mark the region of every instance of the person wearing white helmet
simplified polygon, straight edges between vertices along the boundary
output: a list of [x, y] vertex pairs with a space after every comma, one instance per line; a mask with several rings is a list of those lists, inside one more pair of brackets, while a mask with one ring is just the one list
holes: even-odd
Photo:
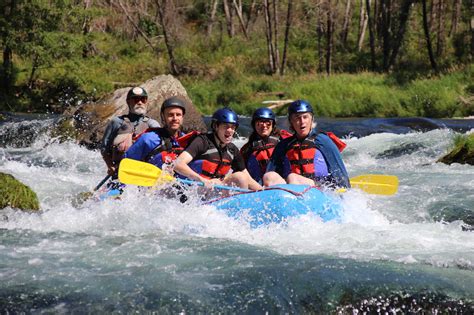
[[107, 170], [108, 174], [116, 178], [119, 163], [127, 149], [132, 145], [135, 137], [149, 128], [157, 128], [161, 125], [155, 120], [146, 115], [148, 104], [148, 95], [145, 89], [141, 87], [134, 87], [129, 90], [126, 97], [129, 113], [113, 118], [107, 126], [101, 144], [101, 154], [107, 166]]

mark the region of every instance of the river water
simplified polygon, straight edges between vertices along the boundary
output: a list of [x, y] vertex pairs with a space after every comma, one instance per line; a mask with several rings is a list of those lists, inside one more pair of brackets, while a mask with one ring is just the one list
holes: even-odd
[[[88, 201], [78, 207], [71, 202], [78, 193], [92, 189], [106, 174], [99, 152], [85, 149], [72, 142], [61, 143], [47, 134], [55, 118], [14, 117], [0, 126], [0, 171], [11, 174], [37, 192], [41, 205], [41, 213], [26, 213], [7, 208], [0, 212], [0, 313], [124, 313], [154, 311], [161, 313], [352, 313], [359, 311], [399, 313], [437, 313], [472, 314], [474, 310], [474, 233], [471, 229], [474, 219], [474, 166], [454, 164], [449, 166], [435, 162], [451, 148], [456, 133], [473, 132], [474, 120], [386, 119], [370, 119], [320, 120], [319, 126], [343, 136], [348, 145], [343, 154], [350, 176], [371, 173], [397, 175], [400, 182], [399, 192], [393, 196], [368, 195], [358, 191], [350, 191], [344, 195], [343, 205], [344, 213], [341, 222], [323, 222], [311, 215], [295, 218], [283, 224], [251, 229], [247, 223], [229, 218], [212, 207], [163, 199], [140, 193], [136, 188], [127, 189], [121, 200]], [[243, 122], [243, 136], [248, 128]]]

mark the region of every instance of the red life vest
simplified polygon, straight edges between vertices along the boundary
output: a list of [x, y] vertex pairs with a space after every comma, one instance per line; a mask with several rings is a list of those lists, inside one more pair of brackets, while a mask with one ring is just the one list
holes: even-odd
[[187, 134], [183, 134], [179, 137], [175, 139], [175, 138], [170, 137], [168, 133], [165, 128], [151, 128], [146, 130], [149, 132], [156, 132], [160, 137], [162, 141], [160, 145], [156, 147], [149, 153], [147, 155], [144, 160], [145, 161], [161, 167], [163, 163], [170, 163], [176, 160], [180, 153], [182, 153], [187, 145], [188, 141], [198, 134], [198, 132], [194, 131]]
[[308, 178], [315, 178], [315, 172], [314, 159], [317, 150], [316, 145], [314, 141], [315, 137], [312, 136], [305, 139], [301, 142], [297, 141], [295, 136], [295, 140], [291, 142], [286, 152], [286, 156], [290, 164], [291, 172], [301, 175]]
[[222, 149], [217, 147], [210, 138], [214, 136], [212, 133], [210, 133], [201, 136], [206, 140], [208, 144], [208, 150], [199, 156], [189, 164], [192, 169], [202, 176], [208, 179], [218, 178], [222, 180], [230, 170], [234, 156], [227, 148]]
[[[317, 148], [315, 142], [317, 135], [313, 135], [308, 137], [301, 142], [297, 141], [296, 139], [290, 143], [288, 150], [286, 152], [286, 156], [290, 162], [291, 172], [301, 175], [308, 178], [315, 179], [315, 171], [314, 158], [317, 152]], [[331, 132], [322, 132], [325, 134], [332, 140], [341, 153], [346, 146], [346, 144], [335, 135]]]
[[281, 139], [273, 136], [269, 136], [266, 142], [262, 139], [257, 140], [253, 141], [249, 149], [252, 155], [254, 156], [258, 163], [262, 172], [262, 174], [265, 173], [266, 168], [269, 161], [273, 153], [275, 147]]

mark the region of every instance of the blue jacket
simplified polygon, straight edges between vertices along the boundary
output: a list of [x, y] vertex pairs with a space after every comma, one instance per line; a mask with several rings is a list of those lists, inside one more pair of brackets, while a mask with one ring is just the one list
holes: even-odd
[[[167, 138], [173, 148], [179, 148], [180, 146], [176, 139], [173, 137], [164, 137], [167, 133], [164, 128], [160, 128], [155, 131], [147, 132], [140, 136], [136, 142], [127, 150], [124, 157], [147, 162], [154, 164], [161, 168], [163, 163], [161, 159], [160, 152], [153, 154], [153, 150], [164, 144]], [[180, 136], [185, 135], [181, 131]], [[171, 148], [168, 148], [163, 151], [167, 151]]]
[[[348, 175], [340, 153], [334, 142], [325, 134], [313, 129], [308, 136], [309, 137], [316, 135], [314, 142], [318, 151], [314, 159], [316, 173], [319, 169], [319, 173], [315, 174], [315, 177], [337, 187], [350, 187], [350, 183]], [[286, 154], [289, 145], [295, 139], [295, 135], [291, 137], [284, 139], [278, 143], [267, 167], [267, 172], [272, 171], [276, 172], [285, 179], [290, 173], [290, 164]]]

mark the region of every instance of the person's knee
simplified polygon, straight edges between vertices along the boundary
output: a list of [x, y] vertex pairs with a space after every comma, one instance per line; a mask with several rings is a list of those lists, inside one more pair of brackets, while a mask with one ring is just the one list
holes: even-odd
[[247, 188], [248, 186], [248, 177], [242, 172], [235, 172], [225, 179], [225, 184], [228, 184], [235, 185], [241, 188]]
[[284, 179], [277, 173], [275, 172], [269, 172], [263, 175], [263, 182], [264, 186], [270, 186], [272, 185], [285, 183]]

